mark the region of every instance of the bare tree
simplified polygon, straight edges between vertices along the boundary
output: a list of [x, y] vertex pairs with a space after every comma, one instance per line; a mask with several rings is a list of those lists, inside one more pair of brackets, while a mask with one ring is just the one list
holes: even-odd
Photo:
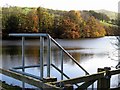
[[118, 42], [115, 44], [117, 46], [118, 56], [118, 61], [119, 61], [116, 67], [117, 69], [120, 68], [120, 36], [118, 36], [116, 37]]

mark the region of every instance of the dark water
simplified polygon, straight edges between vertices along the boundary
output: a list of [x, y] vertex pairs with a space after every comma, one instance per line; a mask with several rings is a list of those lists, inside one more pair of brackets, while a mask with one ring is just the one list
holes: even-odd
[[[116, 50], [115, 52], [115, 48], [113, 44], [111, 44], [116, 42], [116, 41], [115, 37], [104, 37], [102, 38], [90, 39], [72, 40], [68, 40], [56, 39], [56, 41], [66, 49], [80, 64], [81, 65], [91, 74], [93, 73], [97, 73], [97, 68], [110, 67], [113, 69], [116, 69], [114, 68], [118, 63], [118, 58], [115, 56], [118, 54]], [[21, 50], [21, 42], [20, 40], [12, 41], [7, 41], [3, 40], [2, 43], [2, 47], [0, 48], [2, 51], [2, 53], [0, 53], [0, 58], [1, 56], [0, 63], [2, 68], [8, 69], [14, 66], [20, 66], [22, 65]], [[26, 40], [25, 45], [25, 65], [34, 65], [39, 64], [39, 40]], [[70, 78], [82, 76], [84, 75], [84, 72], [71, 60], [65, 55], [64, 56], [64, 73], [68, 75]], [[53, 45], [52, 46], [52, 60], [51, 62], [60, 68], [60, 52], [58, 48]], [[22, 86], [22, 84], [21, 82], [16, 80], [2, 75], [2, 80], [5, 81], [10, 84]], [[33, 68], [29, 69], [26, 69], [25, 71], [38, 76], [40, 75], [39, 68]], [[114, 76], [113, 75], [112, 80], [111, 87], [115, 87], [118, 86], [118, 82], [120, 81], [118, 78], [118, 75]], [[60, 80], [60, 73], [51, 67], [51, 76], [53, 76], [57, 77], [58, 80]], [[46, 77], [46, 66], [44, 69], [44, 77]], [[44, 54], [46, 57], [46, 47], [44, 47], [45, 49], [45, 54]], [[46, 63], [46, 59], [45, 57], [44, 63]], [[26, 85], [26, 87], [30, 87], [32, 86]], [[65, 77], [64, 79], [66, 79]]]

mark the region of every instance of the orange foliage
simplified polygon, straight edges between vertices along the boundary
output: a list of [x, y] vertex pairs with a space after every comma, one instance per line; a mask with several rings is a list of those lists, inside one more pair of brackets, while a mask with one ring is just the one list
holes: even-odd
[[80, 38], [79, 26], [71, 21], [70, 19], [67, 19], [63, 20], [63, 22], [61, 26], [62, 28], [63, 31], [64, 29], [64, 33], [62, 34], [62, 38], [72, 38], [70, 39]]
[[86, 37], [96, 37], [105, 36], [106, 34], [106, 32], [104, 28], [100, 23], [100, 22], [97, 21], [94, 17], [90, 17], [86, 23], [86, 26], [84, 28], [84, 32]]

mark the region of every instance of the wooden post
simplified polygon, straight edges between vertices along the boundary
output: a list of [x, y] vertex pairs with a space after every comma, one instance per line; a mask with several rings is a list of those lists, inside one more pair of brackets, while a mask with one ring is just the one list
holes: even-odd
[[64, 84], [63, 82], [59, 82], [59, 83], [54, 84], [58, 87], [62, 88], [62, 90], [74, 90], [74, 88], [72, 84]]
[[73, 85], [69, 84], [65, 84], [64, 87], [64, 89], [62, 90], [73, 90]]
[[45, 77], [47, 78], [43, 78], [43, 82], [45, 83], [49, 82], [53, 82], [57, 81], [57, 78], [55, 77]]
[[98, 72], [106, 71], [105, 72], [105, 76], [102, 78], [98, 79], [98, 81], [97, 86], [98, 90], [102, 90], [105, 89], [106, 90], [110, 90], [110, 81], [111, 75], [109, 74], [109, 70], [111, 70], [111, 68], [109, 67], [106, 67], [102, 68], [98, 68]]

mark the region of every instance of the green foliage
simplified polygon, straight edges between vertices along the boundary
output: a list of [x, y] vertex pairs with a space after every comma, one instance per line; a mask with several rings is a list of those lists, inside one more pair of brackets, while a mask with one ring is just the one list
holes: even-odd
[[[7, 8], [3, 8], [2, 11], [2, 17], [3, 37], [5, 37], [10, 33], [15, 33], [13, 32], [19, 33], [17, 32], [32, 33], [48, 33], [54, 37], [57, 38], [66, 38], [75, 39], [87, 37], [99, 37], [111, 34], [112, 30], [109, 29], [109, 28], [113, 29], [110, 27], [104, 27], [100, 22], [100, 20], [109, 21], [109, 17], [107, 17], [107, 15], [101, 13], [97, 13], [93, 11], [77, 11], [73, 10], [69, 11], [65, 11], [46, 9], [41, 7], [35, 8], [29, 8], [23, 7], [25, 8], [15, 7], [11, 7]], [[110, 30], [110, 32], [108, 31]], [[106, 32], [107, 30], [107, 34]]]
[[102, 13], [98, 13], [94, 11], [91, 10], [89, 11], [92, 15], [92, 17], [93, 15], [96, 19], [108, 22], [109, 20], [110, 22], [110, 19], [106, 14]]
[[7, 29], [9, 33], [13, 33], [17, 32], [17, 31], [19, 28], [19, 18], [17, 16], [13, 15], [12, 15], [9, 17], [8, 18], [5, 24], [6, 31]]
[[24, 32], [38, 32], [38, 18], [36, 14], [36, 10], [32, 10], [28, 12], [27, 15], [23, 15], [24, 17], [20, 19], [22, 19], [21, 22], [21, 27], [23, 31], [24, 29]]
[[46, 10], [40, 7], [38, 9], [37, 7], [37, 12], [39, 24], [39, 32], [50, 33], [52, 32], [50, 30], [52, 29], [54, 21], [54, 16], [46, 11]]
[[2, 34], [3, 32], [3, 37], [6, 37], [7, 38], [9, 33], [15, 33], [19, 32], [19, 18], [15, 15], [11, 15], [6, 19], [5, 26], [4, 24], [5, 29], [3, 29]]

